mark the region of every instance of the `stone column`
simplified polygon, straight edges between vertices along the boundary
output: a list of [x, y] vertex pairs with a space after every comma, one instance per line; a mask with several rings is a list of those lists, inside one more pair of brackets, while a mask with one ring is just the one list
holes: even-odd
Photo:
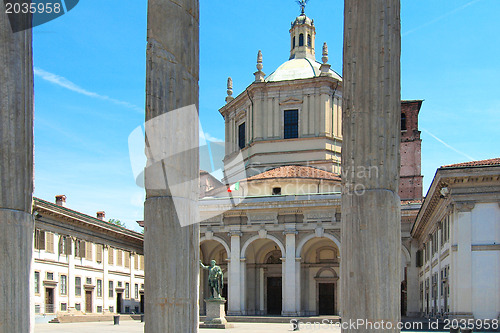
[[[374, 322], [392, 322], [394, 327], [400, 318], [400, 269], [401, 237], [400, 202], [398, 191], [400, 160], [399, 152], [400, 140], [400, 0], [345, 0], [343, 78], [344, 82], [343, 101], [343, 133], [344, 137], [342, 151], [343, 184], [342, 203], [342, 243], [341, 262], [342, 322], [364, 319]], [[354, 329], [348, 328], [344, 332], [375, 332], [379, 330], [363, 326]], [[395, 327], [384, 331], [398, 332]]]
[[[0, 277], [0, 332], [32, 332], [34, 328], [34, 305], [30, 301], [30, 295], [33, 291], [32, 278], [32, 259], [34, 224], [32, 214], [33, 172], [33, 84], [32, 39], [31, 29], [13, 33], [3, 3], [0, 7], [0, 199], [0, 266], [2, 270]], [[30, 16], [15, 15], [19, 23], [26, 20], [32, 20]]]
[[103, 271], [102, 293], [103, 301], [103, 313], [108, 313], [109, 311], [109, 261], [109, 255], [108, 250], [109, 252], [109, 246], [107, 245], [103, 245], [102, 257]]
[[284, 298], [283, 296], [284, 303], [282, 316], [293, 316], [297, 314], [296, 297], [297, 281], [295, 253], [296, 248], [295, 245], [297, 231], [293, 228], [287, 228], [284, 232], [285, 236], [285, 251], [284, 276]]
[[464, 202], [456, 203], [454, 215], [455, 231], [454, 239], [452, 244], [457, 244], [457, 247], [451, 249], [452, 259], [451, 266], [454, 271], [450, 275], [453, 279], [451, 294], [454, 299], [451, 305], [449, 318], [472, 318], [473, 315], [472, 310], [472, 253], [471, 249], [472, 241], [471, 237], [472, 233], [472, 211], [474, 208], [474, 203]]
[[241, 274], [240, 251], [240, 244], [241, 232], [237, 229], [233, 229], [230, 234], [231, 238], [230, 261], [229, 266], [228, 289], [228, 315], [241, 315], [241, 280], [240, 276]]
[[75, 254], [74, 250], [76, 238], [72, 237], [71, 240], [71, 252], [68, 256], [68, 278], [67, 283], [68, 293], [67, 291], [68, 297], [68, 308], [70, 311], [74, 311], [76, 298], [75, 291]]
[[[148, 0], [148, 11], [146, 89], [146, 149], [148, 157], [148, 166], [145, 171], [146, 199], [144, 210], [145, 230], [144, 242], [145, 258], [145, 333], [168, 332], [197, 332], [199, 323], [198, 299], [199, 287], [199, 226], [197, 222], [198, 208], [197, 204], [199, 168], [198, 153], [198, 120], [196, 116], [177, 109], [194, 105], [198, 108], [199, 92], [199, 0]], [[152, 141], [147, 128], [156, 124], [158, 131]]]
[[407, 317], [416, 317], [420, 314], [419, 305], [419, 291], [420, 293], [419, 284], [419, 270], [416, 265], [417, 258], [418, 244], [416, 240], [412, 240], [410, 250], [410, 255], [411, 257], [410, 262], [407, 266]]

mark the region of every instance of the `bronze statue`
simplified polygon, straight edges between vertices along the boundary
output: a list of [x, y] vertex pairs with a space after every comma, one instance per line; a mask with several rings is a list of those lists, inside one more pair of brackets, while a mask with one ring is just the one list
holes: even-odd
[[221, 295], [223, 286], [223, 273], [220, 267], [216, 265], [216, 260], [211, 260], [210, 266], [204, 266], [200, 259], [200, 266], [204, 269], [209, 271], [208, 281], [211, 295], [208, 299], [222, 299]]

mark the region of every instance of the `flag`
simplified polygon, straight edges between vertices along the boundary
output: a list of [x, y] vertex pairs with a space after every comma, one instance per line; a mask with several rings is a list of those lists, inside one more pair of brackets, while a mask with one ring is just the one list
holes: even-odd
[[238, 182], [230, 186], [227, 190], [227, 192], [238, 191], [240, 186], [240, 182]]

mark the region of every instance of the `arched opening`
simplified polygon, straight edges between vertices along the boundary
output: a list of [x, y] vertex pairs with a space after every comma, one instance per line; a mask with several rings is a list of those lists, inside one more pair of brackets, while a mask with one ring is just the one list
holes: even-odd
[[307, 45], [308, 47], [312, 47], [312, 39], [310, 34], [308, 34], [307, 39]]
[[292, 38], [292, 49], [294, 49], [296, 45], [296, 39], [294, 35]]
[[304, 34], [301, 33], [299, 36], [299, 47], [304, 46]]
[[406, 116], [405, 113], [402, 113], [401, 116], [401, 129], [402, 131], [407, 130], [406, 120]]
[[323, 237], [314, 237], [307, 241], [304, 245], [301, 251], [301, 275], [300, 288], [301, 312], [305, 315], [338, 315], [339, 311], [339, 283], [338, 283], [340, 272], [340, 251], [336, 244], [330, 239]]
[[246, 264], [246, 312], [249, 315], [281, 315], [283, 303], [282, 301], [283, 293], [282, 273], [283, 268], [281, 259], [283, 256], [280, 246], [274, 241], [270, 239], [256, 239], [249, 244], [245, 252]]
[[[215, 259], [218, 266], [220, 266], [224, 274], [222, 295], [227, 301], [228, 290], [228, 254], [225, 247], [219, 242], [215, 240], [205, 240], [200, 243], [200, 259], [204, 265], [209, 266], [211, 260]], [[208, 273], [206, 270], [200, 269], [199, 304], [199, 311], [200, 315], [206, 315], [206, 306], [204, 299], [210, 295], [210, 291], [208, 285]], [[227, 313], [227, 302], [225, 304]]]

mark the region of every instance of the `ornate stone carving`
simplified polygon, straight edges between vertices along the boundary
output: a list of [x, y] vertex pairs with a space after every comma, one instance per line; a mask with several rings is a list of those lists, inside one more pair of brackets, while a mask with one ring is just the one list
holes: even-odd
[[275, 224], [279, 223], [278, 222], [278, 213], [276, 212], [266, 212], [264, 213], [247, 213], [248, 223], [249, 224], [274, 223]]
[[455, 204], [455, 208], [456, 208], [458, 212], [469, 212], [475, 207], [475, 203], [473, 202], [458, 202], [456, 203]]

